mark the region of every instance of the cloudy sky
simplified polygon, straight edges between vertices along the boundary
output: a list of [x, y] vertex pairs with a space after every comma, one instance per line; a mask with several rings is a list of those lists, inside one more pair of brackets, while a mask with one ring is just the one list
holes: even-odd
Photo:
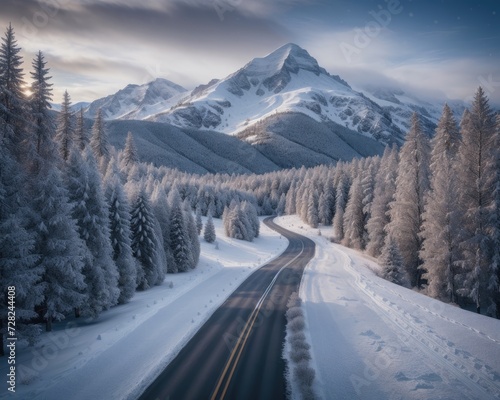
[[19, 45], [23, 48], [28, 67], [35, 51], [42, 50], [48, 60], [55, 86], [54, 94], [56, 103], [64, 90], [68, 90], [74, 102], [92, 100], [114, 92], [130, 83], [145, 83], [159, 77], [166, 78], [189, 89], [215, 78], [222, 78], [233, 72], [255, 57], [260, 57], [291, 41], [306, 49], [329, 72], [339, 75], [356, 88], [371, 84], [403, 87], [421, 95], [457, 99], [468, 99], [478, 86], [482, 85], [495, 105], [500, 105], [500, 2], [496, 0], [375, 0], [58, 0], [0, 0], [0, 24], [3, 29], [12, 21]]

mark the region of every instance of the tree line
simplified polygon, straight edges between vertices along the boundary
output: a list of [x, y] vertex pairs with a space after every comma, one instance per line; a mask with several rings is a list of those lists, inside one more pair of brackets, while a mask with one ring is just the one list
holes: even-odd
[[[109, 145], [103, 113], [98, 112], [91, 130], [86, 129], [82, 111], [72, 112], [70, 96], [65, 91], [61, 111], [54, 120], [51, 109], [52, 87], [46, 61], [41, 51], [34, 57], [30, 74], [31, 84], [26, 86], [20, 50], [10, 24], [2, 40], [0, 51], [0, 289], [5, 294], [8, 286], [16, 286], [16, 330], [19, 337], [33, 344], [41, 331], [40, 322], [44, 322], [48, 331], [52, 330], [52, 323], [72, 314], [95, 318], [103, 311], [115, 305], [127, 302], [137, 290], [144, 290], [162, 283], [166, 273], [183, 272], [196, 267], [200, 254], [199, 233], [191, 206], [180, 194], [178, 186], [134, 179], [138, 161], [137, 152], [132, 136], [128, 136], [124, 151], [118, 152]], [[6, 297], [1, 296], [0, 331], [5, 336], [7, 316]]]

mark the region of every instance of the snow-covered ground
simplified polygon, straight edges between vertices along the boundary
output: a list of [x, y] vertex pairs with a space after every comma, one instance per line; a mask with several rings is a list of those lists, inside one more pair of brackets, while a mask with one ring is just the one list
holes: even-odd
[[500, 321], [457, 308], [388, 282], [378, 277], [375, 272], [379, 267], [375, 261], [357, 252], [329, 242], [327, 238], [331, 235], [331, 228], [321, 228], [322, 235], [318, 236], [318, 229], [311, 229], [296, 216], [278, 218], [276, 222], [287, 228], [312, 238], [317, 243], [316, 256], [306, 268], [300, 290], [309, 330], [313, 365], [317, 372], [315, 390], [324, 399], [500, 399]]
[[[18, 349], [16, 357], [17, 373], [16, 394], [8, 398], [57, 400], [62, 399], [81, 400], [96, 399], [135, 399], [162, 370], [203, 323], [240, 283], [259, 266], [280, 254], [288, 246], [288, 241], [261, 223], [261, 236], [250, 243], [224, 237], [221, 220], [214, 219], [219, 249], [202, 240], [202, 254], [198, 267], [191, 272], [167, 276], [163, 285], [136, 294], [128, 304], [118, 306], [102, 314], [97, 321], [74, 319], [56, 324], [52, 333], [43, 334], [40, 342], [33, 348]], [[5, 377], [8, 367], [2, 363], [0, 374]], [[2, 389], [0, 397], [7, 391]]]

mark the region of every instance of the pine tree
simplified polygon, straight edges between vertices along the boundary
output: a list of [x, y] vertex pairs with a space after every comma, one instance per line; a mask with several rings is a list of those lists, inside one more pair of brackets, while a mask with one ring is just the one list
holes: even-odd
[[195, 218], [198, 235], [200, 235], [202, 231], [203, 227], [202, 216], [201, 211], [201, 207], [198, 205], [196, 208], [196, 220]]
[[371, 215], [367, 223], [366, 227], [368, 234], [368, 242], [366, 250], [371, 255], [375, 257], [379, 256], [384, 245], [385, 239], [385, 230], [389, 222], [389, 205], [393, 200], [396, 188], [396, 181], [398, 165], [398, 151], [394, 146], [391, 150], [387, 147], [382, 158], [379, 170], [376, 175], [373, 202], [371, 208]]
[[189, 240], [190, 240], [187, 226], [185, 219], [182, 205], [177, 188], [174, 187], [169, 194], [170, 216], [170, 243], [175, 265], [176, 265], [178, 272], [185, 272], [189, 270], [191, 266], [191, 260], [193, 260], [191, 253]]
[[107, 179], [105, 193], [109, 209], [110, 233], [110, 238], [113, 251], [113, 259], [117, 267], [119, 275], [118, 286], [120, 293], [118, 300], [119, 305], [125, 303], [133, 297], [137, 284], [137, 271], [140, 266], [134, 258], [131, 246], [130, 207], [124, 192], [123, 186], [118, 178], [115, 176]]
[[396, 242], [401, 253], [410, 282], [411, 286], [420, 286], [423, 271], [421, 267], [422, 262], [419, 255], [422, 243], [422, 239], [419, 233], [422, 223], [422, 217], [424, 209], [425, 197], [429, 187], [429, 159], [430, 151], [428, 138], [423, 132], [421, 128], [418, 115], [414, 113], [411, 120], [411, 128], [407, 135], [406, 140], [400, 152], [400, 160], [396, 182], [396, 190], [393, 201], [390, 205], [390, 215], [391, 221], [386, 229]]
[[186, 222], [186, 226], [189, 238], [191, 259], [191, 263], [190, 268], [195, 268], [198, 263], [201, 251], [200, 246], [198, 234], [195, 219], [188, 201], [185, 199], [184, 206], [184, 217]]
[[381, 276], [385, 279], [393, 283], [403, 286], [405, 286], [407, 282], [407, 277], [402, 257], [396, 242], [389, 233], [386, 237], [386, 242], [383, 248], [379, 261], [382, 267], [382, 271]]
[[422, 277], [427, 280], [429, 294], [436, 298], [447, 298], [452, 302], [456, 302], [456, 284], [457, 264], [459, 257], [459, 245], [460, 229], [458, 209], [458, 194], [455, 180], [456, 174], [453, 167], [460, 140], [457, 124], [448, 105], [445, 105], [442, 116], [438, 124], [435, 137], [432, 141], [432, 148], [430, 169], [431, 173], [430, 190], [426, 199], [421, 236], [423, 240], [422, 248], [420, 254], [423, 261], [423, 268], [426, 272]]
[[361, 178], [358, 177], [354, 179], [349, 192], [349, 198], [346, 207], [344, 217], [344, 238], [342, 242], [343, 245], [357, 249], [364, 249], [364, 244], [363, 240], [364, 232], [363, 197]]
[[131, 132], [128, 132], [128, 133], [124, 150], [123, 159], [125, 166], [131, 166], [137, 164], [138, 160], [137, 151], [133, 137]]
[[83, 265], [82, 261], [87, 251], [83, 242], [79, 237], [76, 222], [71, 215], [72, 206], [70, 205], [60, 172], [51, 162], [45, 162], [41, 167], [37, 175], [31, 181], [31, 193], [34, 210], [32, 228], [35, 233], [35, 253], [41, 255], [36, 267], [43, 271], [44, 297], [42, 315], [46, 322], [47, 331], [52, 330], [52, 321], [62, 319], [71, 311], [81, 306], [86, 299], [86, 284], [82, 273]]
[[0, 48], [0, 117], [4, 120], [6, 124], [12, 127], [14, 134], [13, 140], [15, 141], [16, 149], [16, 157], [20, 156], [20, 150], [19, 146], [24, 139], [26, 124], [26, 99], [23, 91], [24, 83], [23, 77], [24, 77], [22, 66], [23, 62], [22, 57], [18, 54], [21, 52], [21, 48], [17, 46], [14, 31], [10, 23], [2, 40], [2, 44]]
[[64, 161], [67, 161], [71, 150], [75, 133], [73, 119], [74, 119], [74, 115], [71, 109], [71, 102], [70, 97], [67, 91], [65, 91], [63, 96], [63, 100], [61, 110], [58, 117], [57, 122], [56, 139], [59, 145], [61, 157]]
[[491, 178], [496, 173], [491, 171], [494, 166], [493, 152], [490, 150], [494, 148], [494, 118], [483, 89], [479, 88], [476, 93], [470, 113], [464, 113], [461, 125], [461, 132], [462, 140], [458, 150], [457, 171], [460, 199], [461, 230], [463, 234], [461, 244], [462, 255], [461, 265], [465, 273], [465, 278], [460, 293], [469, 296], [475, 303], [478, 314], [487, 292], [487, 271], [491, 261], [490, 257], [492, 245], [490, 236], [492, 195], [493, 190]]
[[43, 301], [43, 283], [41, 282], [43, 271], [37, 263], [39, 259], [39, 255], [35, 253], [35, 239], [33, 231], [28, 227], [28, 219], [29, 211], [26, 196], [23, 190], [25, 177], [22, 169], [5, 144], [6, 139], [2, 131], [6, 128], [4, 121], [0, 125], [0, 272], [0, 289], [5, 295], [0, 297], [0, 356], [4, 354], [4, 337], [7, 333], [8, 310], [7, 295], [9, 286], [14, 286], [16, 293], [15, 303], [16, 319], [16, 337], [26, 339], [31, 345], [36, 341], [39, 331], [38, 325], [30, 324], [30, 320], [37, 316], [33, 309]]
[[158, 269], [161, 265], [161, 261], [158, 254], [158, 246], [160, 245], [155, 228], [155, 219], [149, 199], [142, 188], [136, 196], [132, 205], [131, 216], [132, 246], [133, 254], [140, 262], [142, 269], [142, 273], [138, 274], [139, 281], [138, 284], [138, 289], [145, 290], [158, 283], [159, 274]]
[[173, 273], [177, 272], [176, 266], [173, 257], [170, 241], [170, 207], [167, 200], [164, 185], [157, 185], [154, 189], [150, 199], [153, 207], [153, 211], [159, 223], [161, 231], [162, 240], [161, 246], [165, 254], [167, 270], [168, 273]]
[[52, 127], [51, 118], [49, 112], [51, 108], [50, 102], [52, 98], [52, 84], [47, 81], [52, 78], [48, 76], [49, 70], [46, 65], [42, 52], [38, 52], [32, 64], [33, 70], [31, 74], [32, 79], [30, 105], [32, 116], [36, 150], [39, 155], [44, 157], [42, 150], [45, 147], [51, 142]]
[[344, 216], [348, 195], [347, 188], [348, 190], [347, 179], [343, 174], [336, 189], [335, 206], [335, 210], [333, 222], [332, 221], [333, 227], [334, 237], [337, 242], [343, 241], [344, 237]]
[[119, 275], [117, 267], [112, 258], [113, 250], [110, 240], [109, 223], [109, 212], [102, 188], [101, 179], [93, 155], [89, 150], [85, 152], [85, 159], [83, 159], [79, 151], [73, 148], [67, 166], [67, 184], [70, 200], [74, 205], [72, 213], [73, 217], [77, 222], [79, 234], [86, 247], [86, 254], [84, 260], [83, 272], [87, 289], [88, 298], [83, 309], [84, 314], [95, 318], [103, 311], [118, 303], [120, 292], [118, 286]]
[[319, 222], [326, 226], [332, 224], [333, 217], [333, 213], [335, 206], [335, 191], [332, 182], [328, 180], [320, 197], [318, 207], [319, 207], [318, 212]]
[[76, 119], [76, 126], [74, 134], [75, 134], [74, 139], [75, 146], [81, 151], [85, 149], [89, 143], [90, 139], [87, 130], [85, 126], [85, 121], [83, 108], [80, 108], [80, 110], [77, 114]]
[[215, 229], [213, 222], [213, 220], [211, 214], [209, 214], [205, 225], [204, 234], [204, 238], [206, 242], [211, 243], [215, 242], [216, 238], [216, 234]]
[[97, 112], [94, 123], [92, 129], [92, 135], [90, 140], [90, 144], [96, 158], [100, 163], [102, 159], [108, 160], [110, 153], [108, 138], [108, 136], [105, 125], [102, 109], [99, 109]]

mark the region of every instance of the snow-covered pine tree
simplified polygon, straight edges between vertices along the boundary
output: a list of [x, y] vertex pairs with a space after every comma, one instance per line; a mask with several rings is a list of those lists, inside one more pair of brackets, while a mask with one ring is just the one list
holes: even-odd
[[201, 208], [199, 204], [198, 204], [196, 208], [196, 217], [195, 222], [196, 220], [196, 226], [198, 234], [199, 235], [201, 234], [203, 227], [202, 216], [201, 212]]
[[350, 188], [349, 194], [344, 216], [344, 238], [342, 242], [343, 245], [357, 249], [364, 249], [364, 244], [363, 240], [364, 234], [364, 227], [363, 200], [363, 194], [361, 181], [361, 177], [356, 177], [353, 182]]
[[70, 97], [67, 91], [65, 91], [63, 96], [63, 100], [60, 113], [57, 120], [56, 139], [59, 145], [61, 157], [64, 161], [67, 161], [71, 150], [75, 133], [74, 126], [74, 115], [71, 109], [71, 102]]
[[27, 108], [26, 99], [23, 91], [24, 83], [24, 75], [22, 67], [23, 61], [20, 53], [21, 49], [17, 44], [13, 27], [10, 23], [2, 40], [0, 48], [0, 116], [7, 125], [11, 126], [14, 134], [12, 139], [15, 143], [16, 157], [20, 160], [21, 152], [20, 146], [25, 137], [25, 132], [27, 116], [26, 114]]
[[189, 239], [190, 247], [191, 261], [190, 268], [194, 269], [198, 263], [201, 251], [199, 239], [195, 220], [191, 208], [187, 199], [184, 202], [184, 216]]
[[127, 136], [124, 150], [123, 155], [123, 161], [126, 167], [128, 167], [137, 164], [138, 160], [137, 149], [131, 132], [128, 132]]
[[100, 165], [103, 161], [106, 163], [109, 157], [110, 153], [110, 147], [104, 119], [102, 109], [99, 109], [96, 114], [95, 120], [92, 129], [92, 133], [90, 143], [92, 149], [95, 157]]
[[379, 262], [382, 267], [381, 277], [393, 283], [403, 286], [407, 286], [407, 276], [402, 257], [396, 242], [389, 233], [386, 237], [385, 244], [382, 250], [381, 256], [379, 258]]
[[109, 209], [110, 233], [110, 238], [113, 251], [113, 259], [117, 267], [119, 275], [118, 286], [120, 293], [118, 300], [119, 305], [125, 303], [133, 297], [137, 284], [137, 271], [140, 266], [134, 257], [131, 246], [130, 207], [121, 182], [118, 177], [114, 176], [106, 180], [105, 187], [105, 193]]
[[[28, 228], [28, 216], [30, 212], [25, 194], [23, 190], [25, 179], [23, 171], [5, 143], [7, 139], [6, 124], [0, 120], [0, 272], [0, 290], [7, 295], [9, 286], [15, 286], [16, 290], [15, 306], [16, 316], [16, 338], [27, 339], [31, 345], [36, 341], [39, 331], [39, 325], [30, 324], [30, 320], [37, 316], [34, 310], [35, 306], [41, 303], [43, 299], [43, 288], [42, 277], [43, 271], [37, 263], [39, 256], [34, 251], [35, 243], [33, 231]], [[4, 338], [7, 333], [8, 309], [8, 296], [0, 296], [0, 356], [4, 355]]]
[[335, 206], [335, 192], [332, 180], [328, 179], [320, 196], [319, 201], [318, 208], [319, 206], [318, 212], [319, 222], [326, 226], [327, 225], [331, 225], [332, 223]]
[[276, 215], [281, 216], [285, 214], [286, 202], [286, 195], [285, 193], [281, 193], [276, 210]]
[[340, 177], [338, 185], [336, 189], [335, 204], [335, 211], [333, 221], [333, 232], [334, 238], [338, 243], [344, 239], [344, 217], [345, 209], [348, 197], [348, 179], [343, 173], [341, 177]]
[[32, 64], [33, 70], [31, 73], [32, 80], [31, 89], [31, 96], [29, 101], [33, 125], [33, 130], [36, 152], [43, 157], [41, 153], [43, 147], [51, 140], [52, 130], [52, 123], [49, 111], [52, 108], [50, 102], [52, 98], [52, 84], [47, 81], [52, 78], [48, 76], [49, 70], [46, 66], [46, 62], [42, 52], [38, 52]]
[[422, 277], [427, 280], [427, 288], [428, 294], [435, 298], [446, 299], [452, 302], [456, 302], [456, 285], [457, 263], [459, 259], [460, 219], [458, 208], [458, 195], [456, 183], [456, 173], [453, 167], [460, 140], [457, 124], [448, 105], [445, 105], [442, 115], [437, 127], [436, 134], [431, 143], [432, 147], [430, 170], [431, 174], [430, 187], [426, 200], [421, 234], [423, 241], [420, 257], [423, 261], [423, 268], [426, 272]]
[[490, 262], [492, 244], [490, 235], [492, 196], [493, 190], [491, 177], [496, 173], [491, 171], [494, 166], [493, 151], [495, 134], [494, 117], [483, 89], [479, 88], [476, 93], [470, 113], [464, 113], [460, 130], [462, 139], [459, 146], [456, 166], [458, 179], [459, 198], [460, 206], [462, 241], [460, 245], [462, 252], [461, 265], [465, 273], [465, 278], [460, 293], [468, 296], [474, 301], [478, 314], [486, 298], [488, 280], [487, 273]]
[[254, 205], [247, 201], [243, 201], [241, 204], [242, 212], [245, 214], [249, 224], [247, 230], [250, 234], [251, 240], [258, 237], [260, 233], [260, 222], [257, 211]]
[[187, 225], [184, 216], [183, 208], [178, 190], [174, 185], [169, 194], [170, 218], [170, 243], [175, 265], [179, 272], [187, 272], [190, 268], [190, 263], [193, 257], [190, 253], [191, 250], [189, 241], [190, 241]]
[[211, 243], [215, 242], [216, 238], [216, 234], [215, 229], [213, 222], [212, 216], [213, 215], [209, 214], [205, 225], [204, 234], [204, 238], [206, 242]]
[[88, 148], [84, 153], [84, 159], [79, 150], [73, 147], [66, 168], [66, 178], [70, 201], [74, 204], [72, 215], [77, 222], [80, 237], [84, 242], [87, 250], [82, 271], [85, 277], [88, 297], [82, 310], [84, 315], [95, 318], [103, 311], [117, 304], [120, 293], [118, 286], [119, 273], [117, 267], [112, 258], [113, 250], [110, 239], [108, 205], [105, 199], [102, 187], [101, 180], [92, 152]]
[[155, 219], [149, 199], [144, 190], [142, 188], [136, 195], [132, 204], [131, 213], [132, 248], [134, 256], [139, 260], [143, 273], [138, 273], [138, 290], [145, 290], [157, 284], [159, 275], [158, 268], [161, 268], [161, 261], [158, 254], [159, 241], [155, 229]]
[[375, 179], [375, 186], [372, 206], [371, 207], [371, 214], [366, 227], [368, 234], [368, 242], [366, 250], [371, 255], [375, 257], [379, 256], [384, 245], [385, 239], [385, 229], [389, 222], [389, 205], [393, 200], [394, 195], [396, 188], [396, 181], [398, 165], [398, 152], [396, 147], [390, 148], [387, 146], [382, 157], [380, 167]]
[[89, 134], [85, 125], [85, 121], [83, 108], [82, 106], [78, 112], [77, 111], [76, 118], [76, 126], [74, 134], [75, 134], [74, 139], [75, 146], [82, 152], [90, 142]]
[[411, 119], [411, 128], [407, 135], [406, 140], [400, 152], [400, 160], [396, 182], [396, 190], [393, 201], [390, 205], [390, 215], [391, 221], [387, 227], [388, 232], [396, 242], [401, 253], [410, 282], [411, 287], [422, 286], [421, 278], [423, 271], [421, 267], [422, 262], [419, 256], [422, 240], [419, 234], [422, 222], [426, 194], [429, 188], [429, 168], [430, 146], [428, 138], [421, 129], [418, 115], [414, 113]]
[[68, 194], [59, 171], [52, 162], [48, 161], [41, 164], [36, 177], [30, 180], [30, 195], [32, 196], [33, 214], [32, 228], [35, 233], [35, 253], [41, 255], [37, 265], [43, 272], [44, 292], [44, 299], [42, 309], [42, 315], [46, 322], [46, 331], [52, 331], [52, 321], [62, 319], [73, 310], [79, 308], [87, 298], [85, 280], [82, 270], [84, 265], [82, 261], [87, 251], [85, 243], [80, 239], [76, 222], [72, 217], [72, 207], [69, 202]]
[[170, 243], [170, 207], [167, 200], [167, 196], [164, 184], [160, 184], [155, 186], [151, 196], [151, 201], [154, 213], [158, 221], [161, 232], [162, 241], [161, 246], [165, 254], [167, 270], [168, 273], [173, 273], [177, 272], [175, 261], [174, 261]]

